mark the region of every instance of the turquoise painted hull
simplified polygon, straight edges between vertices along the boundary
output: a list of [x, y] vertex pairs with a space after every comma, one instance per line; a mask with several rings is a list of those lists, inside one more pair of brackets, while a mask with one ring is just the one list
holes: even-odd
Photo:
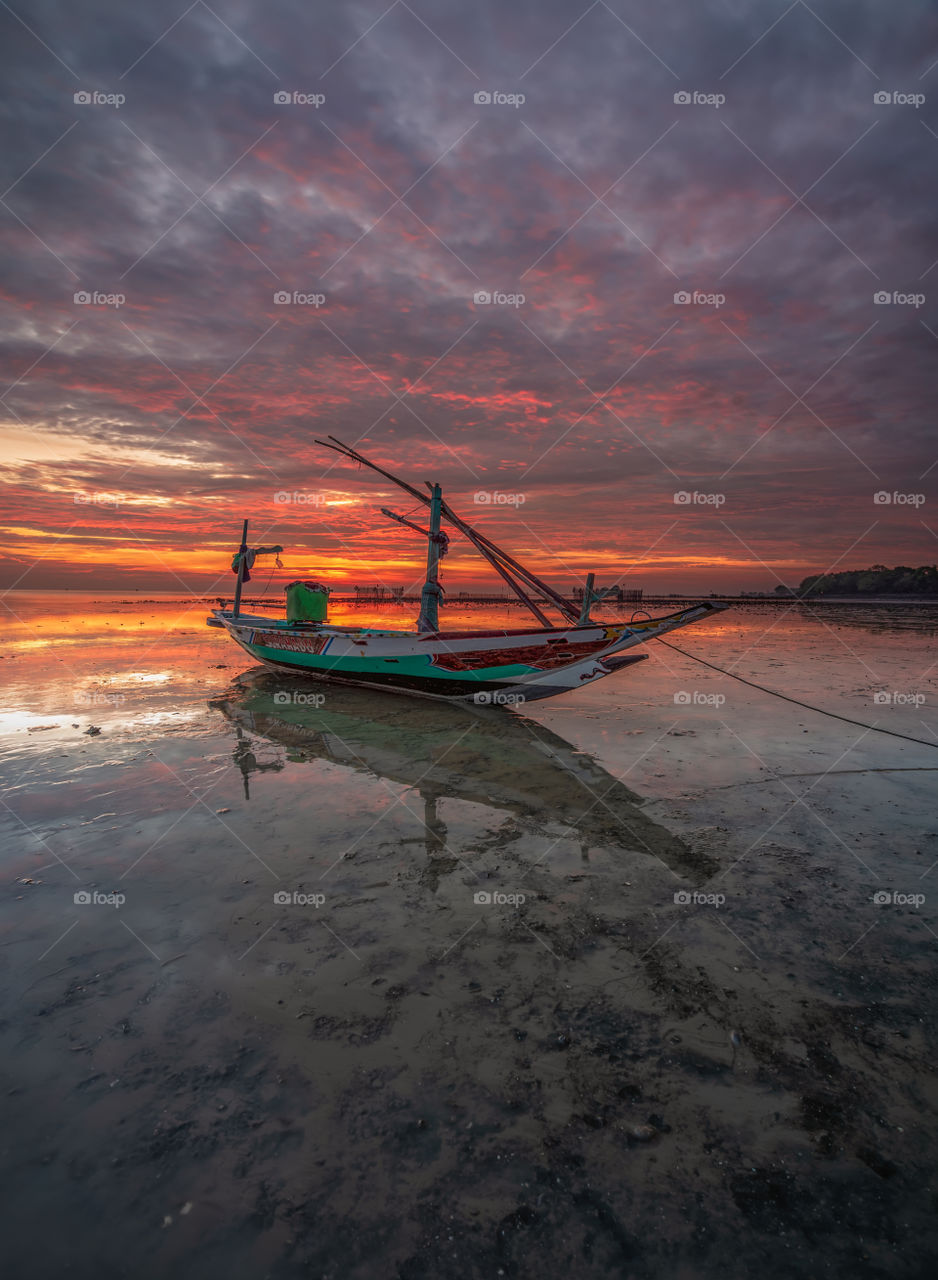
[[613, 673], [646, 655], [627, 652], [659, 635], [692, 623], [727, 606], [709, 600], [659, 619], [636, 622], [529, 629], [420, 633], [361, 628], [332, 627], [327, 624], [294, 623], [217, 610], [209, 620], [210, 625], [224, 628], [247, 653], [269, 668], [285, 674], [448, 699], [481, 702], [524, 702], [558, 695]]

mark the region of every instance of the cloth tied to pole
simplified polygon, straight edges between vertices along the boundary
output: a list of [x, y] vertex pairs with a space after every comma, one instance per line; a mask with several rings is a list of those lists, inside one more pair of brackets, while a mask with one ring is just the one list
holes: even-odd
[[253, 567], [257, 556], [265, 554], [275, 554], [277, 558], [275, 562], [277, 567], [283, 567], [279, 557], [283, 550], [283, 546], [277, 545], [263, 547], [249, 548], [242, 552], [238, 551], [233, 558], [231, 565], [231, 572], [238, 573], [240, 564], [243, 558], [244, 564], [242, 582], [250, 582], [250, 571]]

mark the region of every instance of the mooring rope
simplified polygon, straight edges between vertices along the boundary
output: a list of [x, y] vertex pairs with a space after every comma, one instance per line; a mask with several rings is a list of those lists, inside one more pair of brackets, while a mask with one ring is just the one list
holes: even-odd
[[817, 713], [868, 730], [938, 749], [938, 741], [930, 741], [844, 716], [805, 702], [762, 685], [716, 665], [686, 651], [660, 637], [654, 637], [658, 642], [692, 660], [711, 669], [770, 695]]

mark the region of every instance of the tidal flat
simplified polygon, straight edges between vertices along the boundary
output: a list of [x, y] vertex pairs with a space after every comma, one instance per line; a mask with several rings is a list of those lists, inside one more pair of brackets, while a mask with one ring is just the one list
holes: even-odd
[[[9, 591], [0, 659], [2, 1156], [8, 1267], [15, 1276], [320, 1278], [821, 1276], [916, 1277], [931, 1273], [938, 1254], [935, 1220], [938, 807], [938, 607], [922, 605], [743, 604], [676, 637], [680, 649], [789, 696], [860, 722], [854, 726], [777, 699], [653, 642], [647, 662], [555, 701], [516, 708], [461, 707], [266, 674], [205, 621], [208, 601]], [[442, 623], [523, 625], [517, 613], [450, 610]], [[351, 610], [336, 620], [390, 623], [398, 613]]]

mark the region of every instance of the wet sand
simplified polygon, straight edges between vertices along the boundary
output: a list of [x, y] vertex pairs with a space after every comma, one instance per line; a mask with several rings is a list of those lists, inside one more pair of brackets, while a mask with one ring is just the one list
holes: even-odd
[[[657, 644], [648, 662], [574, 694], [524, 710], [461, 709], [260, 675], [221, 634], [203, 629], [203, 605], [76, 603], [73, 624], [40, 598], [12, 595], [2, 656], [3, 896], [0, 908], [6, 1253], [12, 1275], [358, 1277], [926, 1275], [935, 1265], [935, 963], [938, 922], [930, 889], [938, 854], [935, 750], [828, 720], [724, 678]], [[682, 649], [840, 713], [938, 742], [934, 611], [909, 607], [778, 611], [751, 605], [674, 637]]]

